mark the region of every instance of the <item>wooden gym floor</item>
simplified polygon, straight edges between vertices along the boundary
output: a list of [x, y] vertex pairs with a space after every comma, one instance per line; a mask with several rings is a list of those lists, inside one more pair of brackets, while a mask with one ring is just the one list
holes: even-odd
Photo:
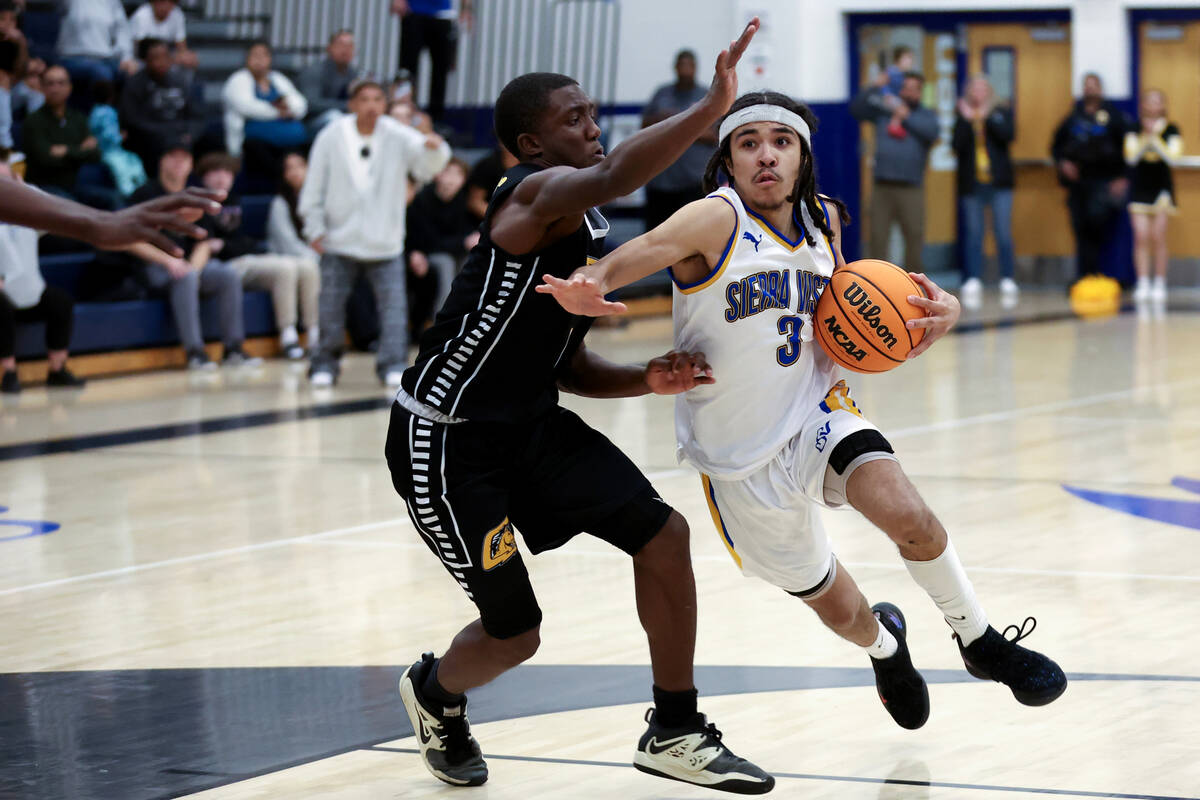
[[[389, 399], [362, 356], [350, 358], [341, 385], [321, 394], [308, 388], [302, 368], [272, 361], [260, 370], [197, 377], [177, 371], [95, 381], [79, 394], [30, 389], [0, 411], [0, 798], [329, 798], [703, 798], [711, 792], [638, 774], [629, 765], [650, 697], [646, 647], [636, 619], [628, 558], [587, 537], [527, 562], [545, 614], [542, 649], [531, 663], [472, 696], [474, 730], [490, 760], [491, 781], [479, 790], [456, 790], [434, 781], [419, 762], [394, 683], [423, 649], [442, 649], [473, 608], [416, 537], [381, 460]], [[1065, 696], [1045, 709], [1022, 708], [1003, 687], [969, 679], [937, 610], [911, 581], [887, 540], [852, 511], [825, 514], [837, 551], [872, 602], [890, 599], [907, 613], [914, 661], [930, 682], [933, 715], [922, 731], [901, 731], [879, 706], [866, 656], [827, 631], [799, 601], [738, 573], [714, 531], [694, 472], [674, 463], [671, 399], [564, 400], [623, 447], [691, 523], [700, 606], [697, 676], [702, 706], [736, 751], [780, 776], [774, 796], [816, 798], [1200, 798], [1200, 720], [1200, 546], [1200, 316], [1191, 308], [1089, 321], [1070, 319], [1058, 297], [1029, 295], [1015, 324], [967, 325], [918, 360], [887, 375], [849, 379], [858, 403], [891, 439], [910, 475], [949, 529], [997, 628], [1036, 615], [1039, 627], [1027, 643], [1056, 657], [1073, 679]], [[670, 348], [670, 321], [653, 319], [592, 333], [590, 346], [616, 359], [643, 360]]]

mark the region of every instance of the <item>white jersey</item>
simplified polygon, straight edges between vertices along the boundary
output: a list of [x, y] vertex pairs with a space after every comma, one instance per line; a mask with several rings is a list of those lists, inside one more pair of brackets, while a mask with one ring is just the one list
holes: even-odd
[[818, 229], [802, 202], [796, 205], [799, 227], [813, 233], [815, 247], [807, 245], [802, 231], [799, 240], [793, 243], [745, 205], [733, 188], [722, 188], [708, 196], [727, 201], [737, 214], [737, 223], [719, 263], [707, 278], [686, 286], [674, 281], [673, 310], [676, 349], [705, 352], [717, 383], [699, 386], [676, 397], [676, 432], [680, 456], [708, 475], [728, 480], [743, 479], [771, 460], [800, 432], [805, 420], [838, 380], [839, 368], [812, 338], [812, 318], [819, 297], [837, 264], [830, 243]]

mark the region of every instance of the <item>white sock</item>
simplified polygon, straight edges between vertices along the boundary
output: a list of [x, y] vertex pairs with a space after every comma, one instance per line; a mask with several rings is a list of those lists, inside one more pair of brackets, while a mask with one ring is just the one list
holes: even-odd
[[281, 331], [280, 338], [281, 345], [284, 347], [288, 347], [298, 343], [299, 338], [296, 327], [293, 325], [285, 328]]
[[1166, 281], [1164, 276], [1157, 276], [1153, 278], [1153, 286], [1155, 290], [1161, 291], [1165, 290], [1166, 286]]
[[988, 626], [987, 618], [977, 599], [972, 585], [956, 553], [952, 542], [947, 540], [946, 550], [932, 561], [913, 561], [903, 559], [905, 565], [915, 582], [928, 593], [965, 646], [982, 636]]
[[886, 627], [879, 623], [878, 626], [878, 633], [874, 643], [863, 648], [871, 658], [882, 660], [893, 656], [898, 650], [898, 643], [895, 637]]
[[317, 325], [313, 325], [306, 328], [307, 336], [307, 343], [310, 348], [315, 347], [319, 342], [319, 329]]

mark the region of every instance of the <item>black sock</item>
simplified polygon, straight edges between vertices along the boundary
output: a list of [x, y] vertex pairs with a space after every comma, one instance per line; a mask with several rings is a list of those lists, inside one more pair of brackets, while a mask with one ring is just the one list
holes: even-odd
[[686, 691], [670, 692], [653, 685], [653, 694], [656, 711], [656, 720], [659, 725], [669, 728], [681, 726], [696, 716], [698, 691], [694, 688]]
[[440, 659], [435, 659], [432, 667], [426, 676], [421, 686], [420, 693], [427, 698], [446, 707], [458, 706], [464, 701], [465, 696], [461, 694], [453, 694], [449, 692], [438, 682], [437, 675]]

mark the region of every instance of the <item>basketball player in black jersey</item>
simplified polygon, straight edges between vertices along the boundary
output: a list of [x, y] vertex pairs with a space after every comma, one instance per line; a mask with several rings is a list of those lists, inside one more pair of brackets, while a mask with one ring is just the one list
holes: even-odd
[[716, 74], [706, 99], [684, 112], [640, 132], [604, 157], [594, 104], [574, 80], [558, 74], [536, 73], [516, 78], [503, 89], [495, 108], [496, 133], [521, 163], [506, 173], [492, 195], [478, 246], [473, 250], [404, 379], [392, 412], [386, 451], [393, 482], [422, 538], [479, 609], [480, 617], [462, 629], [439, 660], [429, 652], [403, 674], [399, 687], [426, 765], [435, 776], [452, 785], [479, 785], [487, 779], [487, 768], [465, 718], [466, 693], [533, 656], [539, 645], [540, 611], [513, 531], [518, 531], [531, 554], [553, 548], [586, 531], [632, 556], [639, 616], [649, 640], [655, 702], [633, 760], [641, 771], [721, 790], [757, 794], [771, 790], [774, 779], [724, 746], [719, 733], [698, 710], [692, 672], [696, 625], [696, 604], [686, 521], [661, 498], [633, 463], [606, 438], [558, 404], [558, 389], [596, 398], [675, 393], [712, 380], [702, 354], [670, 353], [643, 366], [616, 366], [590, 352], [582, 342], [592, 319], [567, 314], [553, 299], [534, 292], [544, 273], [565, 277], [588, 258], [598, 258], [609, 226], [594, 207], [628, 194], [670, 165], [721, 117], [736, 96], [736, 64], [759, 26], [756, 19], [717, 61]]

